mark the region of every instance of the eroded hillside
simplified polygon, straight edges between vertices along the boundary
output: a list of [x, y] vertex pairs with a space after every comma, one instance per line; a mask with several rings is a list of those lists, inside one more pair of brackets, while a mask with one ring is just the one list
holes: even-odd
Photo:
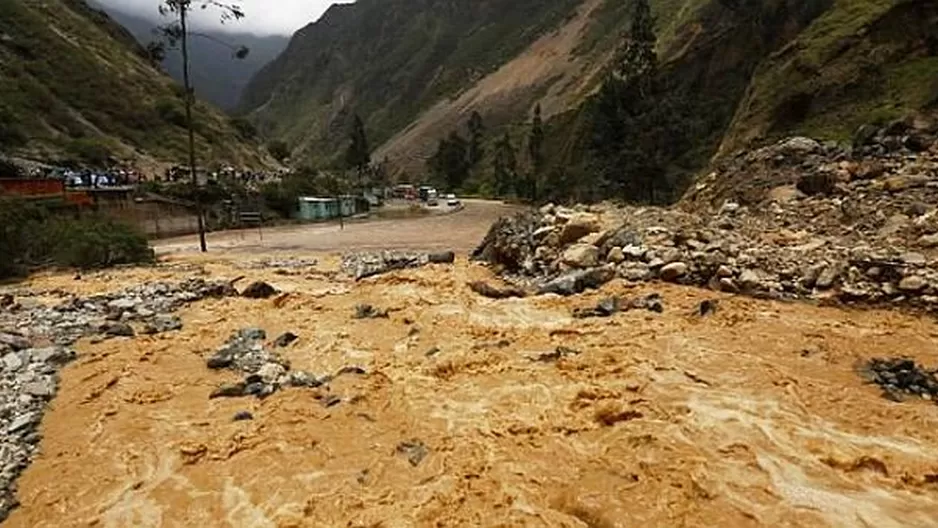
[[[578, 108], [593, 92], [617, 42], [628, 29], [631, 3], [614, 0], [587, 0], [576, 2], [554, 1], [526, 18], [517, 19], [518, 9], [489, 1], [476, 11], [457, 2], [417, 2], [404, 6], [375, 2], [339, 7], [296, 35], [286, 55], [256, 77], [245, 104], [273, 135], [284, 137], [304, 159], [321, 160], [342, 143], [350, 113], [361, 113], [380, 148], [377, 157], [388, 157], [396, 167], [420, 173], [437, 142], [454, 129], [463, 127], [471, 112], [478, 111], [492, 128], [526, 120], [534, 103], [541, 102], [548, 116], [554, 115], [550, 150], [561, 168], [572, 163], [559, 157], [584, 148], [580, 135], [589, 134], [578, 121]], [[794, 132], [806, 132], [821, 139], [848, 140], [859, 124], [881, 123], [936, 104], [938, 90], [935, 36], [938, 32], [938, 7], [926, 0], [774, 0], [767, 2], [712, 0], [661, 0], [651, 2], [657, 22], [662, 77], [682, 106], [682, 116], [694, 130], [688, 145], [673, 153], [670, 164], [686, 176], [700, 170], [716, 152], [726, 154]], [[454, 33], [441, 30], [424, 34], [415, 30], [416, 21], [434, 20], [428, 27], [446, 28], [447, 15], [467, 31], [456, 48], [442, 45]], [[485, 18], [501, 12], [497, 23]]]

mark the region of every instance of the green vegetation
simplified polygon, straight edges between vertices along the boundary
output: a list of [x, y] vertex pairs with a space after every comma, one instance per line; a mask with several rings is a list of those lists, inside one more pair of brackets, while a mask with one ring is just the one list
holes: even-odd
[[[108, 155], [120, 158], [136, 153], [146, 153], [160, 159], [179, 160], [185, 151], [185, 132], [180, 115], [181, 100], [176, 93], [176, 85], [147, 62], [145, 50], [135, 43], [132, 37], [103, 14], [76, 0], [0, 1], [0, 106], [0, 150], [46, 157], [71, 157], [88, 152], [84, 144], [77, 153], [75, 139], [92, 138], [108, 149]], [[198, 150], [218, 159], [255, 164], [261, 162], [255, 148], [244, 140], [223, 115], [206, 105], [198, 104], [195, 109], [196, 119], [201, 125], [196, 139]]]
[[290, 151], [288, 145], [283, 140], [272, 140], [267, 145], [268, 152], [278, 161], [283, 162], [290, 157]]
[[354, 108], [363, 120], [373, 144], [380, 144], [442, 98], [453, 96], [520, 53], [539, 36], [560, 26], [580, 4], [582, 0], [498, 0], [487, 2], [429, 2], [362, 0], [352, 5], [334, 5], [322, 19], [305, 30], [287, 51], [257, 74], [244, 93], [244, 109], [252, 112], [261, 132], [283, 140], [317, 164], [341, 163], [341, 146], [353, 118], [348, 108]]
[[125, 224], [92, 214], [77, 215], [74, 211], [49, 209], [26, 201], [0, 199], [0, 253], [6, 257], [0, 260], [0, 278], [8, 278], [22, 274], [37, 266], [58, 266], [80, 268], [98, 268], [122, 264], [151, 263], [155, 258], [144, 235]]

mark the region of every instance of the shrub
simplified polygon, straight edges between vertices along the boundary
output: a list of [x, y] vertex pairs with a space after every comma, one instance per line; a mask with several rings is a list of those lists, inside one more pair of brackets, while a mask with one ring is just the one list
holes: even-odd
[[84, 162], [91, 165], [100, 167], [108, 164], [111, 153], [110, 147], [103, 141], [90, 138], [80, 138], [72, 141], [66, 146], [69, 153], [80, 161]]
[[290, 151], [288, 145], [283, 141], [279, 140], [275, 140], [268, 143], [267, 147], [270, 154], [277, 160], [282, 162], [290, 157]]
[[156, 102], [155, 109], [160, 118], [172, 125], [185, 128], [187, 125], [184, 106], [178, 101], [170, 98], [162, 98]]
[[0, 278], [19, 275], [33, 267], [50, 265], [83, 268], [99, 268], [122, 264], [147, 263], [154, 261], [154, 254], [144, 235], [130, 226], [96, 214], [73, 216], [66, 214], [65, 210], [55, 211], [27, 201], [6, 199], [0, 201], [0, 254], [5, 255], [0, 261]]
[[229, 120], [232, 126], [243, 139], [252, 140], [257, 137], [257, 129], [250, 121], [242, 117], [236, 117]]

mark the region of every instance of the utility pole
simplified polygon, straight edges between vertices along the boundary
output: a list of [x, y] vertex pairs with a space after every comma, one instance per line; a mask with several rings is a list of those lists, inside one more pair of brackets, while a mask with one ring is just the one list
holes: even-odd
[[194, 94], [190, 84], [190, 68], [188, 52], [188, 40], [187, 13], [189, 5], [189, 0], [183, 0], [179, 2], [181, 37], [181, 48], [183, 59], [183, 80], [185, 92], [185, 107], [188, 133], [189, 165], [195, 196], [197, 222], [201, 252], [207, 252], [205, 229], [203, 210], [196, 167], [194, 130], [192, 122], [192, 106]]

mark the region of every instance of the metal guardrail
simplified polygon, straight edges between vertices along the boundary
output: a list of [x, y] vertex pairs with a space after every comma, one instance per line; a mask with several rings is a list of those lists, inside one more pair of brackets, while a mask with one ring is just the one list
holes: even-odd
[[259, 232], [260, 240], [263, 241], [263, 232], [262, 228], [263, 224], [263, 218], [260, 212], [241, 211], [238, 216], [239, 218], [239, 225], [243, 227], [256, 225]]

